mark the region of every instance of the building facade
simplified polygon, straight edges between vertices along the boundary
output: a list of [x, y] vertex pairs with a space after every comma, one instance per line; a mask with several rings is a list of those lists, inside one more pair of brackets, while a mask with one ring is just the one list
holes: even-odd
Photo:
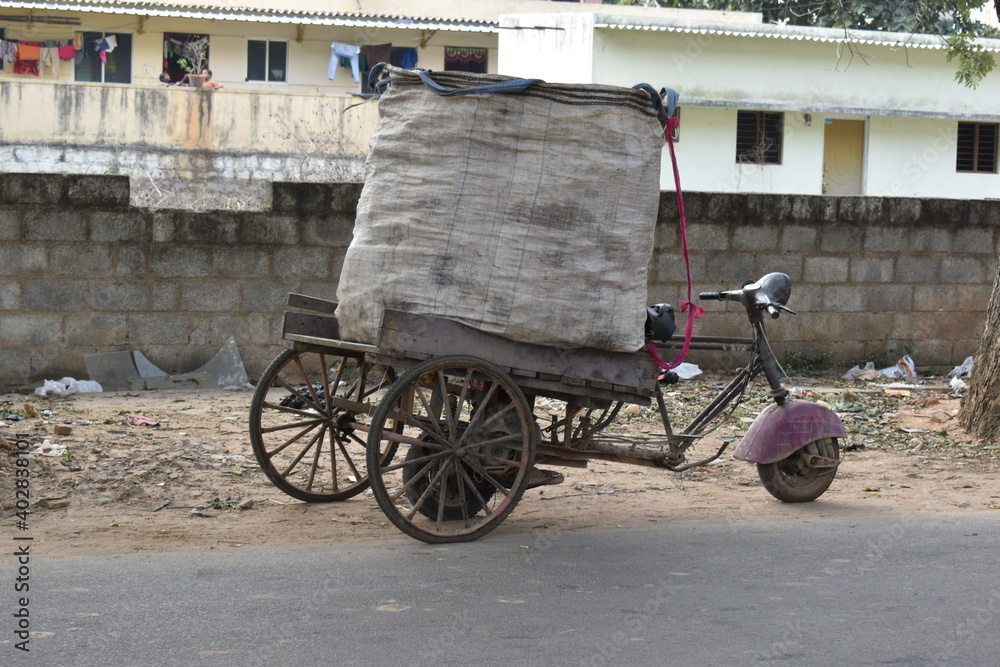
[[[744, 15], [721, 21], [667, 16], [640, 18], [595, 13], [586, 15], [504, 16], [499, 41], [500, 71], [514, 75], [628, 86], [641, 82], [674, 88], [681, 96], [681, 125], [676, 146], [685, 188], [701, 191], [986, 199], [1000, 195], [997, 156], [1000, 74], [989, 75], [975, 91], [954, 81], [956, 63], [947, 63], [943, 40], [933, 36], [767, 25]], [[541, 21], [561, 36], [554, 40], [544, 32], [518, 29]], [[1000, 53], [1000, 40], [979, 40], [985, 50]], [[665, 157], [663, 188], [674, 188]], [[559, 59], [539, 57], [551, 51], [555, 40]]]

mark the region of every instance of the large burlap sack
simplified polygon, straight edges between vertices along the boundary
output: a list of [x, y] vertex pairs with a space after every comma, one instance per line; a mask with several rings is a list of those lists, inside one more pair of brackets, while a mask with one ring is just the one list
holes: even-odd
[[[663, 131], [649, 94], [637, 90], [595, 85], [533, 84], [522, 92], [440, 96], [428, 89], [414, 71], [389, 68], [389, 84], [379, 100], [380, 119], [373, 137], [353, 236], [340, 277], [337, 314], [344, 339], [376, 344], [384, 308], [448, 318], [513, 340], [550, 346], [636, 351], [643, 343], [647, 278], [659, 198], [659, 170]], [[433, 80], [447, 90], [513, 81], [506, 77], [435, 71]]]

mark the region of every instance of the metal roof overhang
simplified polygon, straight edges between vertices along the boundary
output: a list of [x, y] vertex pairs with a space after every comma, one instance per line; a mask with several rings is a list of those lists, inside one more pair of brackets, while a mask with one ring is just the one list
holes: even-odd
[[[595, 23], [595, 28], [635, 31], [665, 32], [743, 37], [757, 37], [786, 40], [883, 46], [901, 48], [944, 49], [948, 46], [942, 37], [935, 35], [886, 32], [866, 30], [852, 30], [771, 24], [746, 24], [685, 21], [681, 20], [640, 22], [634, 21], [625, 22], [606, 18]], [[977, 39], [985, 51], [1000, 52], [1000, 39]]]
[[499, 30], [498, 23], [474, 20], [467, 21], [442, 18], [368, 14], [364, 13], [312, 12], [289, 10], [266, 10], [247, 8], [234, 8], [217, 6], [171, 5], [148, 2], [117, 2], [113, 0], [96, 0], [89, 2], [54, 2], [7, 1], [0, 3], [0, 8], [60, 11], [70, 11], [155, 17], [242, 21], [260, 23], [271, 23], [424, 30], [444, 30], [460, 32], [495, 33]]
[[682, 97], [679, 106], [684, 107], [706, 107], [748, 110], [814, 113], [854, 116], [886, 116], [945, 119], [974, 122], [1000, 122], [1000, 114], [983, 114], [914, 109], [897, 109], [824, 104], [787, 100], [726, 99], [703, 97]]

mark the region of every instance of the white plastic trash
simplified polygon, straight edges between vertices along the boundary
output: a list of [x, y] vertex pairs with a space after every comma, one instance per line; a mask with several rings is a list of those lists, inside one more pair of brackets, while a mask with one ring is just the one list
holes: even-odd
[[89, 380], [79, 380], [69, 377], [65, 377], [58, 381], [50, 380], [44, 380], [43, 386], [36, 388], [34, 392], [38, 396], [59, 397], [66, 396], [77, 393], [95, 393], [103, 391], [102, 387], [98, 382]]
[[974, 360], [973, 356], [968, 356], [961, 365], [955, 367], [948, 375], [948, 377], [956, 378], [969, 377], [972, 369]]
[[688, 363], [682, 363], [671, 370], [681, 379], [690, 379], [702, 373], [701, 369], [697, 365]]
[[895, 366], [882, 369], [878, 371], [878, 376], [895, 378], [908, 377], [916, 377], [915, 364], [912, 358], [908, 355], [904, 355], [896, 364]]

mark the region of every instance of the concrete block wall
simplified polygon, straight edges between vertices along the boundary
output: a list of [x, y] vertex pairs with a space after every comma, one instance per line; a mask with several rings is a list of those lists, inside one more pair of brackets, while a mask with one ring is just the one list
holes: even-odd
[[[685, 203], [692, 272], [696, 291], [731, 289], [774, 270], [789, 274], [794, 288], [788, 305], [799, 314], [769, 322], [769, 336], [781, 353], [795, 351], [807, 358], [826, 358], [833, 369], [865, 360], [890, 363], [909, 353], [919, 366], [952, 367], [976, 352], [997, 268], [997, 251], [1000, 240], [1000, 201], [686, 193]], [[674, 194], [662, 193], [655, 258], [650, 270], [649, 299], [677, 302], [686, 294]], [[708, 335], [746, 335], [746, 320], [736, 305], [711, 302], [702, 304], [709, 315], [696, 323], [696, 332]], [[723, 363], [718, 355], [704, 355], [710, 362]]]
[[333, 300], [343, 258], [351, 238], [360, 185], [274, 184], [270, 212], [194, 212], [179, 210], [130, 208], [128, 177], [21, 174], [0, 174], [0, 389], [65, 376], [87, 378], [83, 354], [136, 348], [169, 373], [192, 371], [212, 357], [231, 335], [235, 337], [250, 375], [254, 377], [281, 348], [281, 320], [288, 291], [298, 291]]
[[[168, 372], [189, 372], [204, 363], [233, 335], [253, 378], [281, 348], [280, 329], [287, 292], [295, 291], [333, 300], [343, 258], [351, 239], [360, 184], [274, 183], [271, 210], [197, 212], [130, 207], [128, 177], [0, 173], [0, 389], [68, 376], [86, 378], [83, 354], [136, 348]], [[782, 317], [768, 329], [779, 350], [827, 357], [832, 366], [910, 353], [920, 366], [952, 366], [976, 351], [996, 270], [1000, 202], [687, 193], [686, 202], [694, 292], [737, 287], [770, 271], [788, 272], [794, 282], [791, 305], [800, 315]], [[649, 284], [649, 300], [677, 302], [686, 297], [674, 194], [663, 193]], [[745, 319], [734, 304], [709, 303], [695, 331], [709, 335], [747, 335]], [[693, 353], [691, 360], [709, 366], [733, 367], [733, 358]]]

